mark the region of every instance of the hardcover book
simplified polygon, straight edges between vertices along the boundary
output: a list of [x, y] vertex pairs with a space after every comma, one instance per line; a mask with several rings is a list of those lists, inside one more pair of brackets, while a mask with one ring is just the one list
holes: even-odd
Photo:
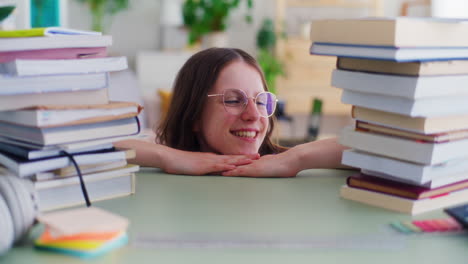
[[28, 37], [6, 38], [2, 38], [0, 42], [0, 52], [5, 52], [29, 50], [57, 49], [60, 48], [76, 48], [99, 47], [107, 47], [112, 45], [112, 37], [107, 35], [60, 35], [58, 36], [50, 37], [46, 36], [42, 37]]
[[468, 129], [468, 115], [455, 115], [425, 118], [426, 117], [413, 117], [372, 109], [357, 106], [353, 106], [351, 112], [353, 118], [357, 120], [368, 122], [385, 126], [425, 134], [438, 133], [451, 131]]
[[332, 80], [331, 85], [335, 87], [347, 90], [359, 92], [408, 98], [415, 100], [421, 98], [447, 96], [468, 96], [468, 90], [464, 84], [468, 82], [468, 75], [448, 75], [426, 76], [404, 76], [384, 74], [359, 72], [355, 71], [335, 70], [332, 73]]
[[427, 198], [415, 200], [382, 193], [358, 188], [353, 188], [345, 185], [341, 187], [340, 192], [341, 197], [347, 199], [390, 210], [414, 215], [440, 209], [468, 202], [468, 189], [451, 192], [445, 195], [439, 196], [432, 198]]
[[31, 50], [9, 51], [0, 52], [0, 63], [3, 63], [18, 59], [36, 60], [57, 59], [72, 59], [95, 58], [102, 58], [107, 56], [107, 47], [87, 47], [83, 48], [65, 48], [47, 49]]
[[436, 61], [414, 62], [398, 62], [387, 60], [378, 60], [354, 58], [342, 57], [337, 58], [337, 68], [344, 70], [377, 73], [412, 76], [424, 76], [445, 75], [464, 74], [468, 74], [468, 60], [444, 60]]

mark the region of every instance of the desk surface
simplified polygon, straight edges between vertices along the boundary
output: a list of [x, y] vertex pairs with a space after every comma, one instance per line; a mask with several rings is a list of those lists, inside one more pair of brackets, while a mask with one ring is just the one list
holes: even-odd
[[[339, 188], [345, 181], [345, 177], [354, 172], [333, 170], [311, 170], [302, 172], [295, 178], [280, 179], [270, 178], [259, 179], [210, 176], [195, 177], [163, 174], [158, 170], [144, 168], [137, 176], [137, 193], [129, 197], [100, 202], [95, 205], [125, 216], [132, 221], [129, 229], [130, 241], [128, 246], [91, 261], [91, 263], [285, 263], [375, 263], [376, 259], [380, 263], [465, 263], [468, 255], [468, 234], [428, 234], [404, 235], [393, 231], [387, 224], [392, 221], [410, 220], [411, 216], [392, 212], [339, 198]], [[29, 245], [14, 249], [0, 259], [0, 263], [82, 263], [79, 259], [33, 250]], [[446, 216], [442, 211], [437, 211], [418, 216], [418, 220]]]

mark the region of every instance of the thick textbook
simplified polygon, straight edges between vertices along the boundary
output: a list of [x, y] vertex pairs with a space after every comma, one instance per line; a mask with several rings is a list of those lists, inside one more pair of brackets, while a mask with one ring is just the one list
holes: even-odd
[[0, 63], [0, 74], [3, 74], [13, 76], [27, 76], [48, 75], [71, 74], [79, 74], [98, 73], [116, 71], [127, 69], [128, 66], [126, 57], [108, 57], [104, 58], [91, 58], [75, 59], [53, 60], [48, 59], [44, 60], [30, 59], [18, 59], [8, 62]]
[[375, 46], [353, 45], [316, 42], [310, 46], [310, 54], [332, 56], [357, 58], [361, 58], [385, 60], [390, 60], [400, 62], [427, 61], [440, 60], [453, 60], [468, 59], [468, 46], [464, 47], [444, 47], [440, 48], [434, 47], [405, 47]]
[[69, 28], [59, 27], [41, 27], [39, 28], [22, 29], [14, 30], [0, 30], [0, 38], [15, 38], [32, 37], [45, 36], [68, 35], [97, 35], [99, 36], [103, 34], [101, 32], [91, 31], [78, 30]]
[[337, 60], [337, 68], [344, 70], [378, 73], [402, 75], [415, 76], [449, 75], [460, 74], [468, 74], [468, 60], [443, 60], [437, 61], [415, 62], [398, 62], [387, 60], [380, 60], [366, 59], [343, 57], [339, 57]]
[[415, 185], [424, 186], [433, 188], [459, 181], [468, 179], [468, 157], [466, 157], [432, 165], [428, 165], [405, 161], [400, 159], [386, 157], [381, 155], [375, 154], [354, 149], [344, 150], [342, 157], [342, 164], [360, 168], [364, 171], [373, 176], [388, 178], [392, 180], [406, 182]]
[[459, 130], [447, 132], [443, 132], [431, 134], [425, 134], [414, 132], [407, 131], [395, 128], [388, 127], [376, 124], [366, 122], [362, 121], [356, 121], [356, 130], [370, 132], [372, 133], [388, 135], [401, 137], [407, 139], [417, 140], [422, 142], [426, 142], [441, 143], [459, 140], [468, 139], [468, 130]]
[[50, 49], [30, 50], [10, 51], [6, 51], [0, 52], [0, 63], [8, 62], [17, 59], [25, 59], [29, 60], [33, 59], [37, 60], [56, 59], [72, 59], [95, 58], [101, 58], [107, 56], [107, 47], [87, 47], [83, 48], [62, 48]]
[[[66, 156], [62, 155], [54, 157], [45, 158], [33, 160], [29, 160], [3, 152], [0, 152], [0, 163], [16, 175], [20, 177], [28, 177], [38, 173], [63, 168], [73, 165], [70, 159]], [[72, 154], [78, 165], [82, 165], [93, 164], [111, 161], [118, 161], [130, 159], [135, 157], [135, 151], [131, 150], [104, 150], [93, 152]]]
[[47, 37], [49, 36], [40, 37], [2, 38], [0, 42], [0, 52], [6, 52], [28, 50], [41, 50], [46, 49], [69, 48], [76, 48], [99, 47], [107, 47], [112, 45], [112, 37], [107, 35], [99, 36], [101, 35], [59, 35], [61, 36]]
[[41, 93], [32, 93], [18, 94], [0, 95], [0, 111], [19, 109], [39, 105], [68, 105], [72, 106], [88, 104], [88, 105], [99, 104], [106, 104], [109, 102], [108, 91], [107, 87], [102, 89], [74, 91], [55, 92]]
[[391, 18], [374, 18], [326, 19], [313, 21], [311, 28], [310, 37], [313, 42], [321, 42], [351, 44], [385, 46], [408, 47], [468, 47], [468, 25], [465, 20], [455, 19], [401, 17]]
[[84, 90], [91, 90], [102, 89], [108, 87], [108, 73], [90, 73], [88, 74], [72, 74], [54, 75], [32, 76], [21, 77], [15, 76], [0, 75], [0, 95], [31, 94], [39, 93], [62, 92], [68, 92]]
[[432, 198], [427, 198], [415, 200], [377, 192], [357, 188], [353, 188], [345, 185], [341, 187], [340, 192], [341, 197], [347, 199], [390, 210], [414, 215], [431, 211], [441, 209], [459, 204], [468, 202], [468, 189], [465, 189], [448, 193], [448, 194]]
[[414, 99], [444, 96], [468, 96], [468, 89], [464, 84], [468, 82], [468, 74], [460, 75], [415, 76], [407, 76], [371, 73], [334, 69], [332, 73], [332, 78], [331, 85], [338, 88], [352, 91], [392, 96]]
[[343, 90], [341, 100], [343, 103], [378, 110], [404, 115], [414, 117], [427, 117], [425, 118], [439, 117], [457, 115], [468, 115], [468, 96], [445, 96], [426, 98], [416, 100], [400, 97], [374, 94], [347, 90]]
[[416, 163], [431, 165], [438, 164], [461, 158], [468, 157], [468, 139], [454, 141], [443, 143], [429, 143], [392, 136], [367, 132], [361, 131], [355, 131], [353, 127], [347, 127], [342, 130], [339, 140], [341, 144], [361, 151]]
[[[128, 165], [121, 169], [112, 170], [84, 175], [83, 176], [89, 197], [92, 202], [126, 196], [135, 193], [135, 176], [134, 172], [138, 171], [139, 167], [135, 165]], [[39, 209], [41, 212], [81, 205], [85, 204], [78, 177], [67, 177], [67, 178], [33, 182], [37, 191], [39, 199]]]
[[83, 141], [117, 137], [131, 135], [137, 135], [140, 131], [140, 125], [137, 117], [130, 117], [132, 118], [127, 118], [95, 123], [65, 126], [43, 128], [15, 125], [8, 123], [2, 123], [0, 126], [0, 135], [4, 137], [43, 146], [65, 144]]
[[468, 180], [461, 181], [436, 188], [428, 188], [404, 183], [387, 179], [376, 177], [360, 173], [347, 177], [347, 185], [350, 187], [363, 189], [397, 196], [416, 200], [418, 199], [431, 198], [447, 194], [456, 191], [468, 188]]
[[107, 104], [91, 105], [77, 105], [73, 106], [63, 105], [41, 105], [10, 111], [0, 111], [0, 121], [20, 125], [38, 127], [47, 127], [73, 125], [100, 122], [137, 116], [141, 112], [142, 107], [136, 103], [132, 102], [122, 102], [112, 101]]
[[382, 125], [385, 126], [426, 134], [468, 129], [468, 114], [462, 115], [453, 115], [447, 116], [426, 118], [422, 117], [412, 117], [378, 110], [355, 106], [353, 106], [351, 112], [354, 119]]

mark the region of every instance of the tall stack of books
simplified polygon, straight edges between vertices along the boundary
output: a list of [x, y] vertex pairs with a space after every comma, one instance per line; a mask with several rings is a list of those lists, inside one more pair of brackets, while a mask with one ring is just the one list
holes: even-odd
[[340, 194], [344, 198], [405, 213], [416, 214], [468, 202], [468, 24], [457, 20], [422, 18], [396, 18], [382, 19], [367, 19], [322, 20], [312, 23], [311, 38], [313, 42], [310, 50], [311, 54], [338, 56], [337, 66], [332, 75], [332, 86], [343, 89], [342, 102], [353, 105], [352, 115], [356, 122], [354, 127], [345, 128], [340, 137], [341, 144], [352, 148], [343, 153], [342, 164], [360, 168], [362, 172], [347, 179], [347, 184], [341, 188]]
[[138, 104], [130, 102], [110, 102], [108, 98], [108, 72], [127, 69], [126, 57], [107, 57], [107, 47], [111, 45], [111, 36], [104, 36], [96, 32], [88, 32], [59, 28], [43, 28], [30, 30], [0, 31], [0, 175], [14, 175], [32, 180], [38, 193], [40, 210], [45, 211], [86, 203], [83, 197], [88, 196], [90, 201], [102, 200], [134, 193], [135, 174], [139, 166], [127, 164], [127, 159], [135, 157], [135, 151], [115, 149], [112, 142], [139, 134], [140, 128], [137, 116], [142, 109]]

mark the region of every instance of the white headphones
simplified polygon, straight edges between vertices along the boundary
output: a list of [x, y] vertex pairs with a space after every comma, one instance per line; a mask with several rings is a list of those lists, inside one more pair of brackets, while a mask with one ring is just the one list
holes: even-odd
[[38, 214], [38, 200], [36, 191], [32, 182], [12, 175], [1, 175], [0, 180], [0, 256], [7, 252], [13, 245], [23, 239], [33, 225]]

